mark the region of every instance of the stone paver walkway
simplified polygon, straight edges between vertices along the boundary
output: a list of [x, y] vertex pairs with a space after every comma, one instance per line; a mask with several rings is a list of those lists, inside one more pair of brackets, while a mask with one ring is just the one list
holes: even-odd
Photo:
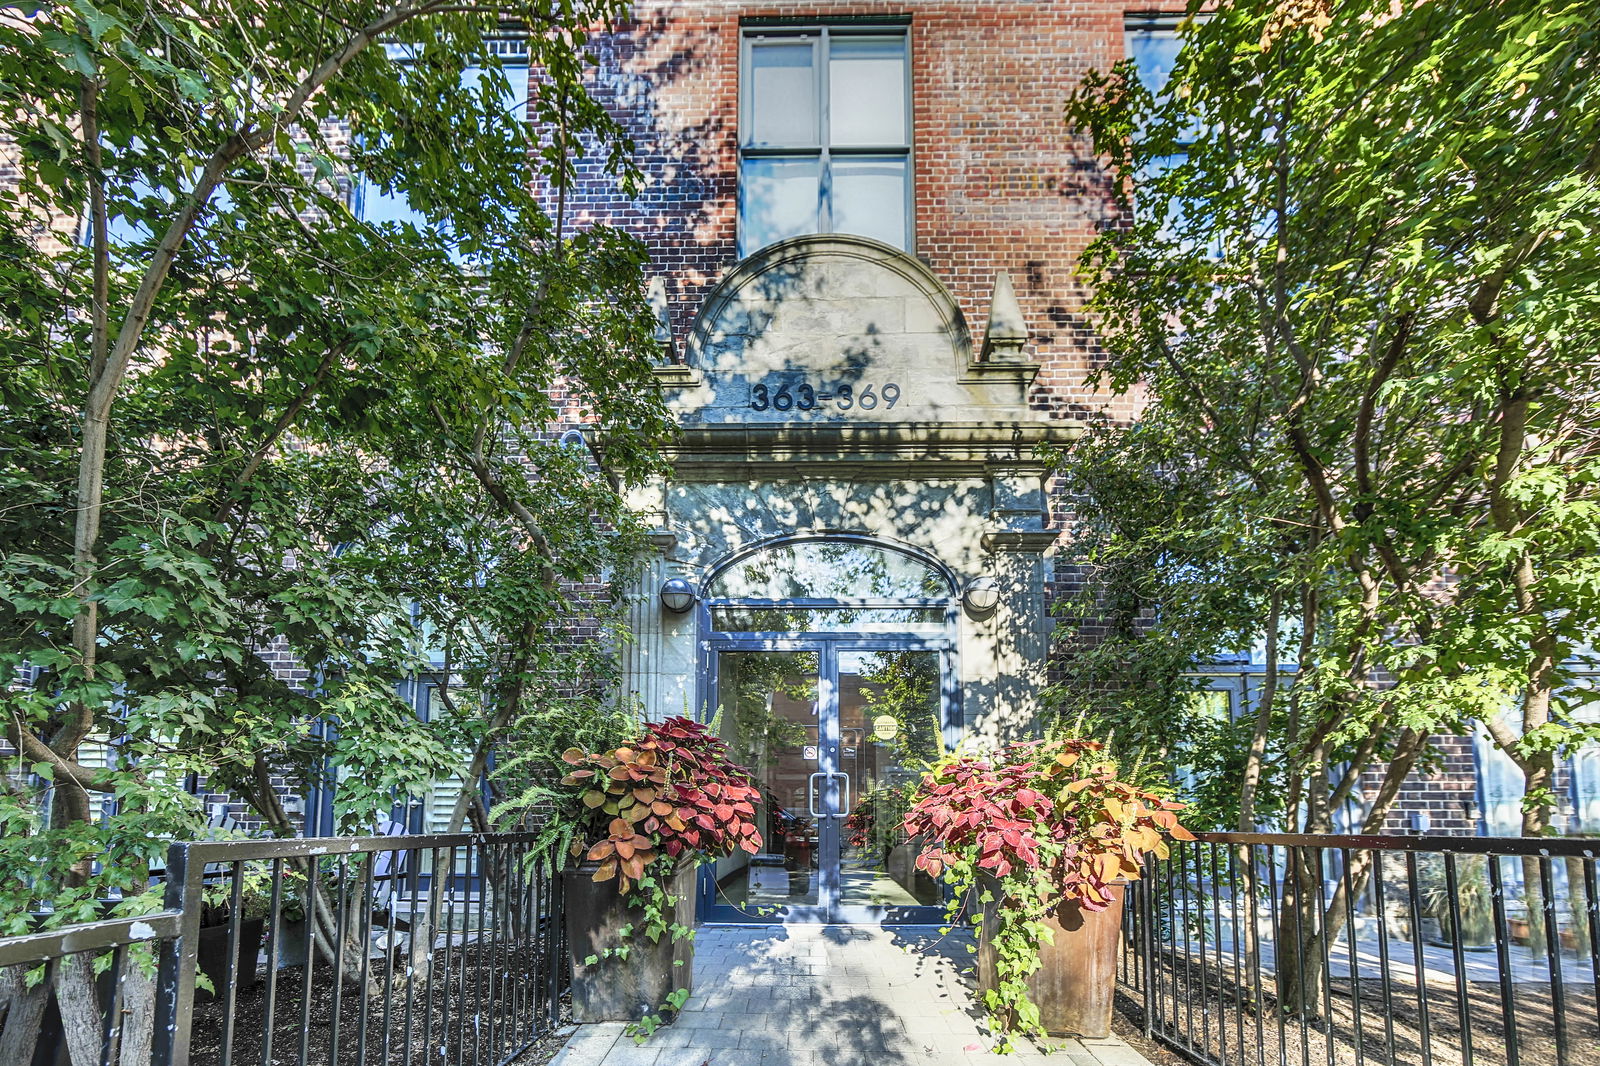
[[970, 937], [956, 932], [942, 939], [936, 929], [828, 926], [701, 927], [696, 940], [694, 993], [678, 1020], [641, 1046], [622, 1033], [622, 1024], [581, 1026], [550, 1066], [980, 1066], [1149, 1066], [1146, 1059], [1120, 1039], [1057, 1041], [1049, 1052], [1025, 1044], [1015, 1055], [997, 1055], [972, 998]]

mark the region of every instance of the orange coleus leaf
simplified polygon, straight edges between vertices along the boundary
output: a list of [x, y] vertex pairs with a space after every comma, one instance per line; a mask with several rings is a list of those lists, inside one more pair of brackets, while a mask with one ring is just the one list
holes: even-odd
[[606, 859], [613, 855], [617, 849], [612, 840], [603, 840], [598, 842], [590, 848], [586, 856], [589, 861], [596, 861]]
[[613, 859], [609, 859], [600, 865], [593, 877], [594, 882], [601, 882], [609, 880], [613, 878], [617, 875], [619, 867], [617, 860]]
[[1144, 826], [1137, 826], [1126, 831], [1124, 836], [1125, 844], [1135, 852], [1151, 851], [1160, 841], [1160, 836], [1154, 829]]
[[1076, 763], [1080, 758], [1079, 752], [1071, 751], [1066, 751], [1057, 755], [1055, 760], [1061, 767], [1069, 767]]
[[633, 834], [631, 824], [623, 818], [618, 817], [612, 819], [609, 825], [609, 835], [618, 838], [630, 838]]
[[686, 823], [676, 813], [665, 817], [665, 824], [675, 831], [682, 832], [686, 827]]
[[1184, 841], [1192, 841], [1197, 838], [1188, 830], [1174, 821], [1174, 824], [1169, 827], [1169, 833], [1173, 839]]
[[624, 860], [634, 857], [635, 849], [631, 840], [621, 840], [616, 842], [614, 846], [616, 854]]
[[637, 880], [643, 876], [645, 862], [641, 856], [634, 854], [622, 860], [621, 869], [628, 877]]
[[675, 809], [672, 804], [659, 800], [655, 800], [650, 806], [651, 811], [656, 815], [665, 817], [675, 813]]
[[631, 748], [625, 747], [620, 747], [614, 750], [615, 757], [620, 761], [626, 762], [635, 759], [635, 754]]
[[628, 766], [624, 764], [618, 764], [610, 769], [608, 773], [611, 778], [615, 780], [628, 780], [631, 776], [631, 772]]
[[606, 797], [604, 793], [598, 790], [589, 790], [583, 794], [582, 801], [587, 808], [593, 809], [602, 806], [606, 801]]
[[579, 748], [575, 747], [570, 747], [561, 756], [563, 761], [571, 765], [576, 765], [582, 762], [586, 757], [585, 753]]
[[657, 791], [652, 788], [644, 788], [642, 787], [633, 789], [633, 798], [638, 802], [647, 804], [657, 801]]
[[650, 816], [651, 812], [651, 807], [643, 804], [633, 804], [623, 811], [623, 816], [629, 823], [637, 823]]

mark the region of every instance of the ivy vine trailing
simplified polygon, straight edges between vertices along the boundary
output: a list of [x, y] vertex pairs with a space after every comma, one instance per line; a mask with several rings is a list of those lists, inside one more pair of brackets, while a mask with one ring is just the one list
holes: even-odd
[[[761, 850], [762, 838], [754, 819], [759, 792], [748, 770], [729, 759], [726, 744], [705, 725], [682, 716], [644, 724], [632, 742], [594, 753], [571, 746], [560, 757], [568, 768], [558, 787], [543, 789], [539, 797], [554, 808], [545, 826], [540, 853], [596, 862], [595, 882], [612, 881], [639, 913], [639, 919], [620, 928], [621, 941], [584, 960], [590, 966], [605, 958], [628, 958], [632, 941], [641, 936], [649, 941], [693, 939], [694, 931], [672, 917], [679, 899], [667, 886], [684, 865], [697, 866], [741, 849], [753, 855]], [[640, 1043], [683, 1007], [691, 991], [683, 987], [672, 992], [658, 1010], [635, 1023], [629, 1031]]]
[[1028, 979], [1040, 966], [1039, 947], [1050, 940], [1049, 918], [1061, 906], [1074, 903], [1088, 911], [1102, 911], [1113, 903], [1117, 883], [1138, 878], [1145, 854], [1167, 855], [1166, 838], [1193, 840], [1174, 813], [1184, 807], [1119, 779], [1118, 765], [1098, 742], [1071, 737], [1009, 744], [992, 760], [961, 753], [946, 756], [924, 774], [901, 826], [909, 836], [923, 842], [916, 866], [954, 888], [947, 916], [952, 923], [974, 911], [980, 922], [994, 921], [984, 932], [995, 952], [995, 980], [983, 997], [994, 1031], [1006, 1035], [1003, 1047], [1009, 1048], [1009, 1033], [1045, 1035], [1038, 1006], [1029, 998]]

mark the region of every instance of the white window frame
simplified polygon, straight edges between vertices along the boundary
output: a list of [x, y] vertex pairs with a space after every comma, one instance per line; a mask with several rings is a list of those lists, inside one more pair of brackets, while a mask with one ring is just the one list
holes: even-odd
[[[915, 207], [914, 108], [912, 93], [913, 45], [908, 18], [887, 18], [811, 23], [750, 21], [741, 28], [739, 67], [737, 243], [741, 259], [759, 249], [747, 245], [745, 195], [745, 161], [752, 158], [814, 158], [819, 161], [817, 233], [834, 233], [831, 158], [899, 156], [905, 160], [904, 213], [905, 253], [914, 254], [916, 245]], [[903, 144], [830, 146], [828, 53], [833, 38], [859, 38], [872, 36], [898, 38], [904, 42], [904, 126], [907, 136]], [[816, 145], [751, 145], [754, 128], [752, 64], [753, 51], [758, 42], [782, 39], [811, 41], [813, 50], [812, 68], [818, 131]]]

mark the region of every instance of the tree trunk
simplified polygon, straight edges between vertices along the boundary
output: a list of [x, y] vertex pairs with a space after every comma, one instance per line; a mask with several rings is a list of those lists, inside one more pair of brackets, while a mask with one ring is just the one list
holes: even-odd
[[[1316, 849], [1295, 849], [1285, 878], [1278, 963], [1278, 987], [1280, 1008], [1304, 1019], [1322, 1018], [1326, 979], [1324, 957], [1345, 927], [1347, 890], [1359, 897], [1373, 868], [1373, 852], [1352, 854], [1349, 879], [1341, 878], [1324, 907], [1322, 891], [1323, 879], [1329, 872]], [[1404, 731], [1361, 829], [1364, 835], [1380, 831], [1404, 782], [1427, 745], [1428, 734]]]
[[155, 1023], [155, 981], [130, 958], [125, 961], [121, 977], [123, 1008], [119, 1050], [113, 1052], [118, 1066], [145, 1066], [149, 1063]]
[[32, 1061], [49, 992], [49, 983], [42, 982], [31, 988], [27, 987], [25, 977], [29, 967], [14, 966], [0, 969], [0, 1063], [26, 1064]]
[[96, 988], [91, 959], [81, 953], [62, 957], [56, 965], [54, 987], [65, 1041], [72, 1066], [95, 1066], [99, 1063], [103, 1016]]
[[1266, 621], [1265, 666], [1262, 685], [1258, 698], [1257, 713], [1241, 785], [1236, 829], [1240, 832], [1253, 832], [1255, 803], [1270, 731], [1271, 717], [1278, 684], [1278, 671], [1279, 617], [1282, 607], [1282, 591], [1274, 588], [1270, 596]]

